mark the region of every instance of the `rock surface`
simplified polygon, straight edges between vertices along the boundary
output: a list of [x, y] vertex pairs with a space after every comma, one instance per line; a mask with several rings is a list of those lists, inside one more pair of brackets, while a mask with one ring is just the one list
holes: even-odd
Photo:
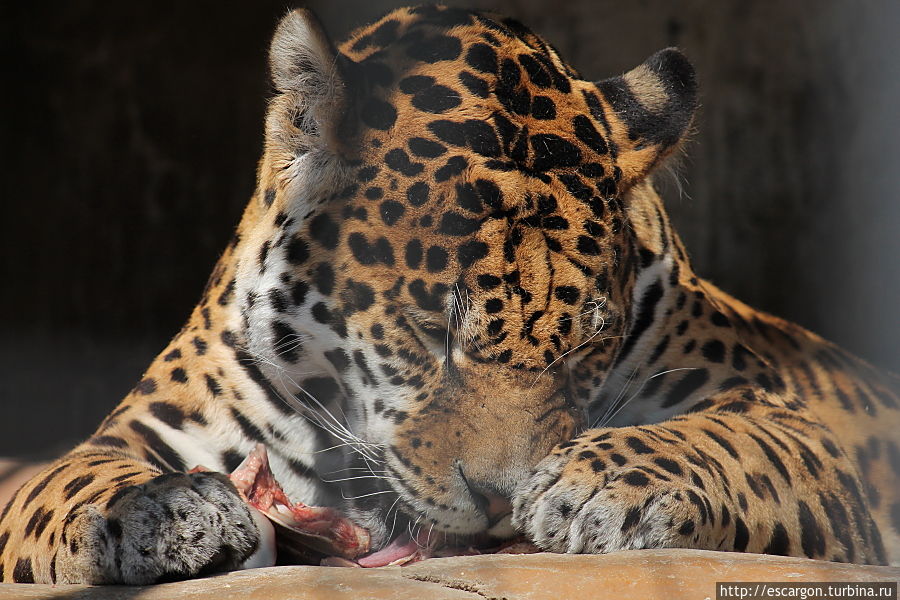
[[233, 572], [210, 578], [142, 587], [106, 587], [0, 584], [0, 600], [30, 600], [39, 598], [75, 600], [222, 600], [231, 597], [252, 600], [384, 600], [397, 598], [465, 600], [500, 599], [514, 600], [599, 599], [631, 600], [656, 598], [695, 600], [716, 597], [716, 581], [828, 582], [841, 581], [900, 581], [900, 568], [851, 565], [782, 557], [687, 550], [643, 550], [596, 556], [543, 554], [470, 556], [427, 560], [410, 566], [367, 569], [312, 567], [279, 567]]

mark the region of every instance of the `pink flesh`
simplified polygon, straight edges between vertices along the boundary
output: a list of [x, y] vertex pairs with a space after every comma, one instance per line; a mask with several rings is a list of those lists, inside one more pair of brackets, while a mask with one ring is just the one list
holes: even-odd
[[[407, 533], [399, 536], [384, 548], [362, 557], [368, 549], [370, 541], [368, 531], [357, 526], [339, 514], [335, 509], [323, 507], [311, 507], [300, 503], [292, 504], [275, 479], [268, 464], [266, 448], [260, 443], [232, 474], [231, 479], [250, 505], [257, 509], [274, 522], [298, 532], [330, 540], [330, 549], [338, 556], [330, 556], [322, 561], [322, 565], [339, 566], [356, 566], [370, 568], [416, 562], [432, 556], [433, 547], [426, 532], [422, 531], [413, 539]], [[478, 553], [470, 548], [444, 548], [439, 551], [440, 556], [451, 556]], [[354, 558], [358, 559], [354, 562], [347, 560]]]
[[[442, 540], [432, 544], [429, 536], [422, 530], [414, 538], [404, 532], [384, 548], [364, 556], [370, 545], [370, 533], [346, 518], [333, 508], [309, 506], [299, 502], [292, 503], [274, 477], [270, 467], [265, 446], [259, 443], [229, 477], [248, 504], [275, 524], [311, 539], [310, 546], [320, 549], [324, 546], [332, 555], [322, 560], [322, 566], [366, 567], [370, 568], [413, 563], [433, 556], [442, 557], [482, 554], [477, 548], [441, 546]], [[512, 540], [497, 548], [485, 552], [529, 553], [539, 550], [532, 545]], [[508, 510], [508, 503], [492, 500], [491, 507], [498, 514]], [[191, 472], [209, 470], [198, 465]]]
[[326, 546], [329, 551], [346, 558], [354, 558], [369, 551], [370, 537], [368, 531], [356, 525], [333, 508], [308, 506], [300, 502], [292, 503], [276, 480], [269, 466], [266, 447], [259, 443], [255, 448], [230, 476], [236, 487], [250, 505], [258, 510], [274, 522], [299, 534], [315, 538], [318, 546]]

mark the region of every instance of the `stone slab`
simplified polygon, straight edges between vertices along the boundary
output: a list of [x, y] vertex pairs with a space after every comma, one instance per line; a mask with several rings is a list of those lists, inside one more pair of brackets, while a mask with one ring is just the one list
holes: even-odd
[[840, 581], [900, 581], [900, 567], [871, 567], [783, 557], [688, 550], [642, 550], [596, 556], [547, 554], [474, 556], [433, 559], [408, 566], [371, 569], [312, 567], [276, 567], [228, 573], [211, 578], [141, 587], [113, 586], [101, 587], [0, 584], [0, 600], [133, 600], [223, 600], [229, 598], [256, 600], [386, 600], [391, 599], [504, 600], [632, 600], [653, 598], [702, 600], [715, 597], [715, 581], [829, 582]]
[[506, 598], [520, 600], [541, 600], [555, 598], [572, 600], [591, 599], [639, 600], [650, 598], [697, 600], [716, 597], [715, 582], [722, 581], [823, 582], [838, 581], [900, 581], [900, 567], [871, 567], [776, 556], [688, 550], [640, 550], [601, 555], [580, 555], [542, 554], [463, 557], [425, 561], [403, 569], [404, 576], [474, 592], [484, 598]]
[[0, 584], [0, 600], [138, 600], [222, 600], [233, 598], [244, 600], [381, 600], [407, 598], [416, 599], [479, 600], [479, 595], [445, 587], [441, 585], [403, 577], [400, 567], [368, 569], [317, 567], [299, 567], [274, 567], [233, 572], [209, 578], [148, 586], [61, 586], [14, 584]]

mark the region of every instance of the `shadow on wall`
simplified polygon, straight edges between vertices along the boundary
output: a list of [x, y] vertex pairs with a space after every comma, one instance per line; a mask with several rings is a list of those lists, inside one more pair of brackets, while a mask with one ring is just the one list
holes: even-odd
[[[265, 72], [267, 42], [285, 3], [264, 1], [227, 6], [205, 1], [146, 4], [87, 2], [49, 8], [40, 4], [6, 3], [0, 22], [4, 58], [8, 61], [2, 141], [5, 195], [2, 242], [4, 294], [0, 295], [0, 399], [6, 412], [0, 431], [0, 455], [54, 454], [89, 433], [127, 390], [186, 317], [253, 188], [255, 163], [261, 150], [263, 109], [270, 91]], [[749, 303], [797, 321], [884, 367], [900, 370], [898, 300], [900, 296], [900, 175], [896, 109], [900, 96], [899, 42], [891, 26], [900, 19], [900, 5], [886, 0], [860, 4], [828, 0], [816, 3], [738, 2], [648, 0], [640, 3], [586, 0], [552, 4], [535, 0], [457, 3], [511, 14], [548, 38], [584, 74], [599, 78], [625, 71], [662, 46], [680, 45], [695, 63], [701, 79], [703, 107], [694, 138], [676, 178], [668, 178], [667, 202], [701, 273]], [[343, 2], [308, 1], [336, 38], [397, 4], [378, 0]]]

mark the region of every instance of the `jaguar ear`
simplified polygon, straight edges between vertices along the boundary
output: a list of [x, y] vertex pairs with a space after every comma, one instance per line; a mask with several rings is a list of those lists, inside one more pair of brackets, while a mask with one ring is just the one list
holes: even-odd
[[686, 57], [675, 48], [667, 48], [654, 54], [642, 64], [623, 75], [600, 81], [596, 85], [618, 118], [610, 120], [612, 137], [618, 148], [618, 162], [626, 185], [646, 175], [657, 163], [668, 155], [686, 135], [697, 107], [697, 88], [694, 69]]
[[[344, 84], [338, 66], [338, 53], [315, 15], [306, 8], [290, 11], [281, 21], [274, 34], [270, 48], [270, 65], [272, 80], [279, 94], [271, 103], [267, 125], [267, 144], [271, 150], [285, 150], [296, 154], [321, 143], [328, 147], [337, 142], [335, 133], [345, 104]], [[282, 148], [271, 148], [271, 143]]]
[[325, 85], [337, 74], [335, 63], [337, 51], [315, 15], [307, 9], [298, 9], [289, 12], [281, 20], [274, 33], [270, 48], [270, 64], [273, 81], [277, 89], [282, 92], [299, 91], [306, 93], [320, 93]]

